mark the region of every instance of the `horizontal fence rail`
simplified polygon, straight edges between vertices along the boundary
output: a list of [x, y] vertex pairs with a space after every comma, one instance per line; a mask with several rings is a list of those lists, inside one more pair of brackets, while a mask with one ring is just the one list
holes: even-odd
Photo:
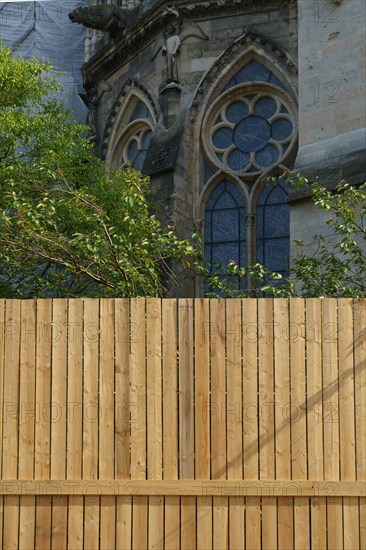
[[366, 549], [366, 300], [341, 299], [150, 299], [90, 299], [0, 300], [0, 544], [3, 548], [86, 549], [247, 549]]

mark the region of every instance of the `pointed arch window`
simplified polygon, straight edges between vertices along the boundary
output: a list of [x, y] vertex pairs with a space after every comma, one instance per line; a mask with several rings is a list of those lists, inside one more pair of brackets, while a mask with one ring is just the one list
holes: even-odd
[[[239, 265], [245, 265], [246, 261], [246, 237], [245, 214], [245, 204], [244, 199], [240, 191], [234, 184], [227, 180], [223, 180], [213, 190], [207, 202], [205, 212], [205, 259], [207, 264], [211, 269], [216, 268], [220, 272], [224, 272], [227, 265], [230, 261], [234, 261]], [[242, 286], [241, 282], [237, 279], [238, 286]]]
[[[208, 199], [205, 212], [205, 256], [208, 267], [220, 263], [225, 266], [232, 260], [242, 267], [254, 263], [260, 263], [269, 269], [286, 276], [289, 272], [290, 240], [290, 210], [287, 200], [287, 190], [283, 182], [276, 185], [265, 185], [260, 194], [255, 191], [264, 179], [266, 173], [278, 172], [293, 165], [297, 148], [297, 112], [293, 92], [289, 89], [288, 80], [275, 69], [259, 61], [256, 55], [237, 70], [232, 72], [228, 81], [224, 82], [209, 105], [202, 124], [202, 175], [206, 184], [220, 177], [221, 181]], [[238, 192], [241, 198], [235, 206], [223, 208], [224, 200]], [[237, 181], [247, 188], [247, 205], [236, 184], [231, 181]], [[243, 282], [238, 281], [238, 287], [243, 288]]]
[[290, 249], [290, 209], [287, 199], [288, 192], [286, 188], [281, 182], [276, 185], [266, 185], [259, 196], [256, 209], [256, 261], [264, 265], [269, 269], [280, 273], [284, 276], [289, 275]]

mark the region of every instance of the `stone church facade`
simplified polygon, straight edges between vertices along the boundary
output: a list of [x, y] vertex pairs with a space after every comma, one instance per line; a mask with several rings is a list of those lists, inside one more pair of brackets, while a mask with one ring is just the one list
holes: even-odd
[[[89, 27], [83, 73], [98, 154], [114, 165], [120, 166], [128, 162], [149, 176], [157, 192], [157, 212], [163, 220], [174, 225], [181, 236], [190, 236], [194, 230], [202, 232], [208, 263], [236, 261], [242, 265], [259, 261], [274, 270], [286, 273], [289, 267], [292, 240], [309, 238], [325, 228], [324, 217], [316, 210], [305, 193], [290, 191], [281, 184], [275, 187], [264, 184], [266, 177], [283, 173], [284, 169], [294, 169], [331, 186], [341, 179], [357, 184], [365, 182], [365, 4], [363, 0], [223, 0], [191, 1], [135, 0], [130, 2], [99, 3], [73, 18]], [[184, 289], [185, 295], [203, 295], [200, 282]]]

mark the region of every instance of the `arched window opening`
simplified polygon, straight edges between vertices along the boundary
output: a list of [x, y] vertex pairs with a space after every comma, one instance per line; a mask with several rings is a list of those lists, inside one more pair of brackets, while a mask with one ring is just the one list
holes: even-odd
[[287, 199], [288, 192], [286, 188], [283, 184], [279, 183], [277, 185], [269, 184], [265, 186], [260, 195], [257, 203], [256, 212], [256, 261], [264, 265], [267, 269], [281, 273], [285, 277], [289, 275], [290, 261], [290, 209]]
[[[227, 180], [223, 180], [213, 190], [206, 204], [205, 217], [205, 255], [206, 265], [212, 270], [216, 269], [227, 280], [229, 279], [223, 275], [229, 262], [234, 261], [241, 266], [246, 265], [246, 239], [245, 206], [244, 199], [241, 193], [235, 185]], [[237, 277], [232, 277], [230, 282], [234, 282], [239, 289], [244, 287], [244, 282]]]

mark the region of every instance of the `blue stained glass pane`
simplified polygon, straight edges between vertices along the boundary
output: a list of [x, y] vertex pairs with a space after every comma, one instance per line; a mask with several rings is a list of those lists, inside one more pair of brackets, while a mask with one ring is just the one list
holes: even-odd
[[250, 155], [246, 153], [242, 153], [242, 152], [236, 149], [229, 154], [228, 159], [228, 164], [231, 170], [242, 170], [247, 166], [250, 161]]
[[144, 161], [146, 156], [146, 152], [144, 151], [140, 151], [137, 156], [134, 162], [133, 163], [133, 168], [136, 170], [141, 171], [143, 166]]
[[140, 101], [139, 101], [131, 117], [130, 121], [134, 121], [135, 120], [148, 118], [149, 110], [144, 102]]
[[256, 116], [250, 116], [238, 123], [234, 131], [234, 141], [239, 150], [245, 153], [255, 152], [261, 150], [267, 145], [271, 135], [271, 129], [269, 123], [263, 118]]
[[128, 160], [132, 163], [133, 163], [138, 153], [138, 144], [136, 140], [134, 139], [133, 139], [128, 147], [127, 156]]
[[230, 104], [226, 110], [226, 117], [228, 121], [233, 123], [235, 124], [247, 116], [249, 111], [247, 106], [245, 103], [241, 102], [235, 102], [231, 104]]
[[277, 109], [277, 104], [275, 100], [269, 97], [263, 97], [256, 102], [254, 109], [255, 114], [262, 117], [266, 118], [270, 118], [276, 113]]
[[272, 72], [262, 64], [257, 61], [253, 60], [248, 64], [243, 69], [245, 81], [247, 82], [252, 81], [263, 81], [267, 82]]
[[230, 192], [224, 191], [220, 196], [216, 202], [215, 207], [215, 209], [230, 209], [235, 208], [238, 206], [236, 201]]
[[269, 183], [263, 190], [259, 198], [258, 205], [279, 204], [287, 204], [287, 196], [288, 192], [285, 186], [281, 184], [273, 185]]
[[229, 263], [229, 262], [234, 261], [238, 263], [240, 262], [239, 244], [233, 243], [226, 243], [224, 244], [217, 244], [212, 247], [212, 264], [222, 264], [224, 270]]
[[205, 160], [204, 165], [204, 177], [205, 183], [214, 175], [216, 171], [207, 160]]
[[256, 249], [257, 253], [257, 261], [265, 265], [268, 269], [281, 272], [285, 275], [289, 268], [289, 251], [290, 243], [289, 238], [290, 210], [287, 201], [287, 191], [285, 187], [280, 184], [276, 186], [269, 184], [263, 190], [259, 198], [257, 206], [256, 231], [257, 239]]
[[289, 267], [289, 242], [287, 238], [282, 239], [270, 239], [266, 240], [264, 244], [265, 252], [265, 257], [266, 267], [271, 270], [276, 271], [286, 271]]
[[[224, 180], [214, 189], [207, 203], [205, 218], [205, 259], [208, 266], [213, 266], [220, 263], [224, 271], [229, 261], [234, 261], [241, 265], [245, 264], [245, 228], [245, 211], [243, 198], [237, 187], [233, 184]], [[241, 284], [239, 278], [233, 278], [237, 287]]]
[[271, 144], [268, 144], [267, 146], [260, 151], [256, 153], [256, 160], [259, 165], [263, 167], [267, 167], [271, 166], [276, 163], [279, 157], [279, 153], [278, 148]]
[[256, 249], [256, 256], [257, 262], [263, 265], [264, 263], [264, 241], [262, 240], [258, 241], [257, 240]]
[[289, 112], [286, 107], [282, 106], [281, 111], [281, 113], [289, 114]]
[[215, 123], [215, 125], [221, 123], [222, 121], [222, 119], [221, 115], [219, 115], [216, 120]]
[[265, 210], [264, 219], [264, 234], [265, 238], [274, 237], [286, 237], [288, 233], [289, 224], [290, 220], [289, 213], [289, 209], [287, 204], [282, 204], [280, 205], [266, 206]]
[[223, 127], [216, 131], [214, 135], [213, 136], [213, 142], [214, 146], [220, 149], [225, 149], [230, 147], [233, 143], [233, 131], [231, 128], [227, 127]]
[[286, 89], [286, 87], [284, 83], [275, 75], [272, 72], [269, 79], [269, 82], [280, 87], [284, 89]]
[[276, 140], [280, 141], [288, 139], [291, 135], [293, 130], [293, 126], [291, 122], [289, 120], [285, 119], [279, 119], [274, 122], [273, 122], [271, 126], [272, 130], [272, 137]]
[[213, 212], [212, 217], [212, 242], [222, 242], [237, 241], [239, 238], [239, 213], [237, 209], [233, 209], [231, 210], [218, 210]]
[[152, 136], [152, 132], [148, 130], [144, 136], [142, 143], [142, 149], [147, 151], [148, 148], [150, 144]]

